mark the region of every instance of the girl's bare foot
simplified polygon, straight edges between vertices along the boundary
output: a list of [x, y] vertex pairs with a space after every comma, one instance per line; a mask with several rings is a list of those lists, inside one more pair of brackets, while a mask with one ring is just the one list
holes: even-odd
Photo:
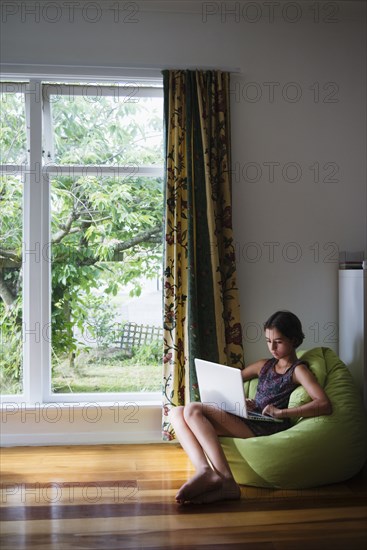
[[241, 498], [241, 491], [239, 486], [234, 479], [223, 479], [222, 484], [219, 488], [203, 493], [193, 498], [191, 501], [193, 503], [199, 504], [215, 502], [223, 500], [237, 500]]
[[176, 496], [176, 501], [181, 504], [187, 501], [193, 501], [194, 498], [201, 494], [217, 490], [223, 485], [223, 479], [214, 471], [210, 468], [200, 471], [181, 487]]

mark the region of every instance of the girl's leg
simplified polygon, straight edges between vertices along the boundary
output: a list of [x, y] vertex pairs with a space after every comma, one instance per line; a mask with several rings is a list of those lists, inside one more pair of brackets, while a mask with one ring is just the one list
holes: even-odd
[[178, 407], [172, 411], [172, 421], [177, 437], [193, 463], [197, 474], [182, 486], [176, 497], [179, 502], [187, 500], [196, 501], [199, 497], [202, 501], [235, 498], [240, 498], [240, 489], [234, 479], [218, 438], [218, 435], [227, 436], [235, 436], [245, 438], [255, 436], [242, 419], [223, 411], [212, 405], [207, 405], [199, 403], [192, 403], [184, 407]]
[[184, 484], [176, 495], [176, 500], [181, 503], [189, 499], [189, 493], [188, 489], [189, 485], [197, 480], [202, 479], [203, 490], [214, 489], [219, 488], [221, 484], [221, 479], [211, 466], [206, 455], [194, 434], [188, 425], [185, 418], [185, 407], [175, 407], [171, 412], [171, 420], [175, 430], [176, 435], [181, 445], [189, 457], [195, 468], [196, 474], [190, 480], [190, 482]]

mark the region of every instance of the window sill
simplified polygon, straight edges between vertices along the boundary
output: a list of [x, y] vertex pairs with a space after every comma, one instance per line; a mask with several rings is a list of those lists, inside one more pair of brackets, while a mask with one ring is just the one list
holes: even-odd
[[24, 403], [4, 403], [1, 408], [1, 446], [54, 445], [75, 445], [137, 443], [161, 442], [162, 404], [160, 400], [142, 401], [59, 403], [28, 404]]
[[87, 408], [106, 408], [110, 409], [114, 407], [122, 407], [126, 408], [134, 406], [141, 408], [147, 407], [149, 408], [162, 407], [162, 401], [156, 398], [151, 400], [138, 400], [132, 399], [108, 401], [103, 401], [93, 400], [63, 402], [59, 401], [46, 401], [42, 403], [28, 403], [24, 401], [12, 401], [8, 400], [0, 403], [0, 411], [10, 411], [12, 406], [16, 412], [22, 410], [27, 411], [36, 410], [69, 409], [79, 409], [81, 410]]

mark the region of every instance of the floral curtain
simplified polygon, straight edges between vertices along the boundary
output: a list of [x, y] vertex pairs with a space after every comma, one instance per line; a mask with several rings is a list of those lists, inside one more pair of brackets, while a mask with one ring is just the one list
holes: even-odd
[[232, 229], [229, 90], [230, 74], [218, 71], [163, 71], [164, 89], [166, 161], [165, 206], [164, 310], [163, 438], [168, 441], [175, 437], [169, 418], [169, 413], [172, 407], [199, 400], [199, 394], [194, 362], [195, 357], [238, 367], [244, 366], [238, 292], [236, 280], [235, 251]]

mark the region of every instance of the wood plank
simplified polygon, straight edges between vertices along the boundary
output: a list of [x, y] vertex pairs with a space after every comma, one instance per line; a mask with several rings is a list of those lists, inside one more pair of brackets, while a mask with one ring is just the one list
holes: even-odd
[[202, 548], [208, 550], [243, 549], [256, 550], [346, 550], [363, 550], [367, 545], [367, 482], [366, 469], [353, 479], [339, 484], [307, 490], [276, 490], [247, 487], [241, 487], [241, 500], [203, 505], [178, 506], [174, 499], [177, 490], [193, 471], [191, 463], [178, 444], [158, 444], [154, 445], [111, 445], [76, 447], [16, 448], [2, 450], [1, 463], [3, 472], [1, 490], [1, 550], [21, 550], [108, 549], [192, 550]]
[[[168, 524], [171, 530], [216, 528], [223, 520], [223, 514], [209, 511], [198, 514], [192, 511], [192, 506], [187, 506], [191, 511], [187, 513], [182, 513], [182, 507], [170, 505], [166, 506], [155, 504], [152, 508], [145, 507], [142, 515], [128, 513], [129, 507], [124, 505], [109, 506], [105, 509], [99, 505], [97, 511], [95, 506], [69, 507], [47, 507], [47, 515], [44, 509], [39, 510], [45, 519], [35, 519], [31, 516], [29, 521], [3, 521], [1, 530], [3, 534], [17, 533], [19, 528], [28, 533], [38, 533], [47, 532], [50, 518], [52, 522], [53, 532], [72, 533], [81, 528], [79, 519], [83, 517], [82, 532], [113, 532], [130, 531], [132, 522], [131, 516], [138, 518], [140, 530], [149, 530], [149, 532], [164, 531]], [[236, 512], [232, 511], [226, 518], [226, 527], [260, 527], [282, 525], [325, 523], [351, 520], [365, 522], [367, 518], [367, 507], [352, 507], [354, 508], [286, 510]], [[77, 516], [70, 519], [58, 519], [59, 515], [71, 510]], [[85, 517], [89, 512], [95, 512], [95, 517]], [[97, 517], [102, 521], [96, 521]]]
[[[136, 548], [186, 548], [184, 549], [203, 547], [211, 550], [215, 545], [230, 548], [234, 545], [249, 545], [262, 544], [266, 548], [276, 548], [281, 550], [286, 546], [293, 550], [297, 548], [330, 550], [337, 540], [341, 544], [336, 547], [344, 549], [365, 550], [365, 533], [362, 526], [353, 520], [333, 529], [330, 524], [322, 526], [321, 530], [316, 526], [308, 524], [304, 525], [296, 525], [290, 530], [283, 526], [271, 526], [265, 527], [260, 531], [252, 526], [242, 527], [233, 527], [227, 532], [220, 527], [207, 529], [191, 529], [172, 532], [169, 528], [162, 531], [136, 531], [133, 525], [131, 530], [122, 532], [105, 530], [88, 533], [83, 530], [81, 522], [76, 532], [68, 533], [56, 531], [31, 534], [19, 531], [15, 534], [3, 537], [2, 550], [6, 548], [33, 548], [39, 549], [45, 547], [43, 543], [48, 543], [47, 548], [62, 548], [62, 544], [72, 543], [72, 548], [94, 549], [119, 548], [129, 549]], [[26, 539], [28, 546], [23, 546]], [[334, 534], [330, 534], [332, 528]]]

